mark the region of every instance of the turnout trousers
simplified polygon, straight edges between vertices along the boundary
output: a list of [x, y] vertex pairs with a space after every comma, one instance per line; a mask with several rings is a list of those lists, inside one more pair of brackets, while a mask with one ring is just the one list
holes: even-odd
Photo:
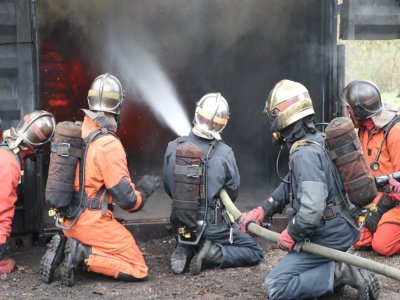
[[[288, 253], [268, 275], [264, 283], [264, 287], [268, 296], [272, 300], [277, 299], [281, 300], [286, 299], [306, 299], [318, 297], [333, 292], [333, 286], [335, 262], [330, 259], [300, 251], [296, 252]], [[328, 221], [322, 222], [312, 237], [311, 242], [341, 251], [346, 251], [359, 237], [358, 231], [350, 226], [344, 219], [339, 217]]]
[[113, 217], [112, 212], [108, 210], [103, 216], [100, 210], [91, 211], [87, 209], [79, 218], [70, 230], [64, 230], [64, 234], [69, 238], [74, 238], [78, 240], [82, 243], [91, 247], [91, 252], [90, 257], [84, 261], [88, 266], [88, 271], [99, 273], [117, 278], [119, 273], [127, 274], [139, 279], [147, 277], [148, 269], [144, 259], [131, 233]]
[[[231, 233], [231, 227], [226, 224], [223, 219], [218, 225], [208, 224], [204, 230], [203, 237], [210, 240], [217, 245], [221, 247], [223, 255], [222, 263], [220, 267], [222, 268], [227, 267], [240, 267], [252, 265], [259, 263], [263, 257], [263, 250], [252, 237], [247, 234], [241, 232], [236, 224], [232, 224], [232, 236]], [[230, 240], [230, 235], [231, 237], [231, 243]]]

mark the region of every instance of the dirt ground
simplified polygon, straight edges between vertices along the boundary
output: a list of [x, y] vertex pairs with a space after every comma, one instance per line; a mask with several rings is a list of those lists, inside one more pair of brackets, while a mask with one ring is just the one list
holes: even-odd
[[[134, 283], [120, 282], [108, 277], [82, 271], [78, 272], [76, 285], [72, 288], [65, 287], [61, 284], [56, 273], [56, 280], [51, 284], [45, 284], [41, 282], [38, 271], [40, 259], [47, 248], [38, 246], [28, 247], [22, 247], [13, 251], [13, 256], [17, 262], [17, 267], [15, 271], [7, 276], [1, 276], [0, 285], [0, 299], [59, 299], [63, 298], [80, 299], [126, 299], [130, 298], [143, 299], [267, 299], [262, 288], [262, 283], [266, 275], [285, 254], [267, 241], [259, 240], [265, 251], [265, 257], [261, 264], [252, 267], [216, 270], [207, 270], [194, 277], [189, 274], [175, 275], [169, 271], [169, 256], [172, 251], [174, 242], [173, 238], [168, 238], [138, 243], [145, 256], [150, 272], [148, 281]], [[400, 286], [397, 281], [378, 275], [381, 286], [381, 294], [380, 299], [400, 299]], [[385, 258], [370, 252], [358, 252], [359, 255], [400, 269], [400, 256]], [[325, 300], [342, 299], [356, 299], [356, 292], [347, 286], [340, 295], [333, 295], [320, 298]]]

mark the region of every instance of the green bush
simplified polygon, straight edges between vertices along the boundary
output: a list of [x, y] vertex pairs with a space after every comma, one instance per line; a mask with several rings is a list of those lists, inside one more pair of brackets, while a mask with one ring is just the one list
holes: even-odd
[[377, 41], [344, 41], [346, 50], [345, 65], [345, 80], [346, 84], [353, 80], [358, 79], [370, 80], [371, 81], [378, 85], [382, 93], [382, 98], [386, 101], [400, 101], [399, 97], [400, 91], [400, 40], [381, 40]]

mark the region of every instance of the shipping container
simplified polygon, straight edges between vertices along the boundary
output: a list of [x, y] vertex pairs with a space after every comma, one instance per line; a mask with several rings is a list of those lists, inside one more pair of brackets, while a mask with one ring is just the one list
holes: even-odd
[[[302, 83], [308, 88], [314, 103], [317, 123], [324, 123], [343, 113], [338, 95], [344, 84], [344, 46], [338, 42], [338, 38], [345, 39], [398, 39], [400, 32], [399, 4], [397, 0], [373, 1], [290, 0], [208, 0], [198, 1], [176, 0], [2, 0], [0, 4], [0, 116], [6, 128], [17, 125], [21, 117], [36, 108], [51, 111], [59, 121], [84, 119], [80, 108], [87, 108], [87, 92], [93, 79], [101, 73], [110, 72], [121, 80], [126, 95], [118, 134], [126, 149], [133, 182], [145, 174], [161, 174], [164, 152], [168, 141], [189, 131], [196, 103], [207, 92], [221, 92], [230, 104], [230, 119], [223, 133], [223, 140], [234, 149], [242, 180], [237, 205], [244, 210], [255, 207], [281, 182], [276, 173], [277, 148], [272, 143], [270, 127], [263, 109], [270, 89], [281, 79], [291, 79]], [[19, 195], [13, 233], [36, 233], [43, 239], [55, 232], [54, 220], [49, 217], [44, 195], [49, 159], [49, 147], [47, 145], [36, 161], [29, 161], [26, 166], [23, 186]], [[115, 213], [139, 238], [146, 239], [167, 234], [171, 201], [161, 187], [149, 200], [142, 211], [134, 214], [126, 213], [117, 208]], [[278, 168], [282, 176], [287, 170], [287, 151], [283, 151]]]

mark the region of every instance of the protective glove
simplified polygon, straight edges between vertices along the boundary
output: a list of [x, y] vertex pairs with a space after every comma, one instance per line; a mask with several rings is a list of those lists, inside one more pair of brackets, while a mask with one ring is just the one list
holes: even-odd
[[400, 201], [400, 182], [399, 182], [393, 178], [390, 178], [389, 182], [390, 186], [390, 191], [385, 191], [390, 198], [394, 201]]
[[367, 227], [372, 233], [376, 232], [378, 224], [383, 214], [390, 210], [391, 209], [396, 205], [394, 201], [389, 196], [384, 193], [379, 200], [376, 206], [376, 210], [368, 212], [365, 219], [365, 227]]
[[142, 204], [148, 198], [152, 195], [155, 190], [160, 187], [161, 183], [161, 179], [159, 176], [151, 175], [145, 175], [137, 182], [136, 187], [136, 189], [141, 192], [142, 196]]
[[286, 228], [280, 235], [277, 243], [280, 249], [284, 251], [290, 252], [294, 252], [293, 251], [295, 245], [295, 241], [289, 234]]
[[14, 269], [16, 263], [14, 259], [10, 258], [6, 258], [2, 260], [0, 260], [0, 274], [2, 274], [11, 273]]
[[364, 222], [365, 227], [369, 229], [372, 233], [376, 232], [377, 226], [383, 214], [383, 213], [376, 211], [369, 211], [367, 215]]
[[238, 221], [239, 226], [242, 232], [246, 234], [248, 224], [252, 222], [260, 226], [265, 219], [265, 216], [264, 209], [260, 206], [256, 208], [250, 211], [242, 213]]

